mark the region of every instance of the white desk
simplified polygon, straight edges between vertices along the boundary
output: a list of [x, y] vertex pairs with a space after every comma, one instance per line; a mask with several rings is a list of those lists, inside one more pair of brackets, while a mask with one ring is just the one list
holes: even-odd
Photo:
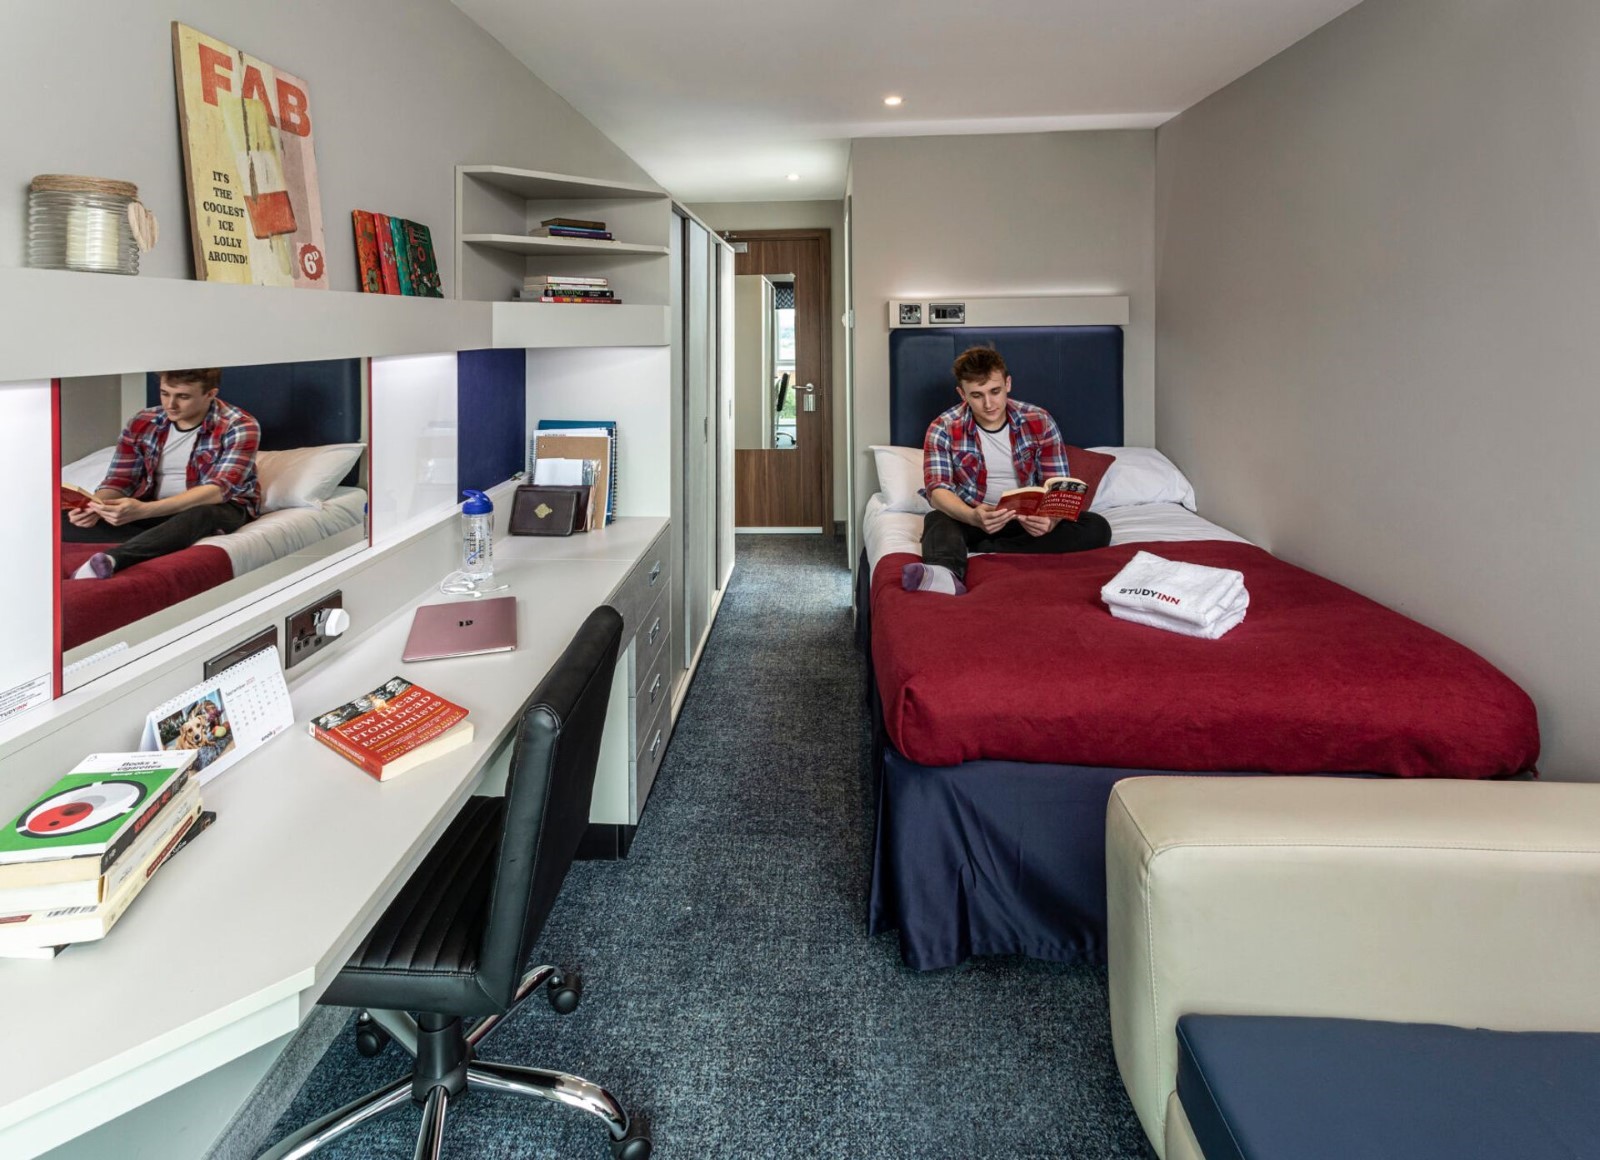
[[[503, 539], [497, 542], [496, 573], [519, 598], [519, 647], [515, 652], [408, 665], [398, 661], [414, 605], [445, 599], [431, 589], [394, 616], [352, 640], [291, 689], [298, 725], [219, 777], [204, 790], [204, 804], [219, 814], [213, 827], [167, 866], [105, 941], [73, 947], [53, 961], [0, 961], [6, 1029], [0, 1060], [0, 1156], [31, 1157], [297, 1028], [339, 968], [447, 825], [513, 727], [519, 709], [590, 611], [611, 596], [666, 524], [661, 518], [621, 519], [605, 531], [563, 539]], [[473, 743], [387, 783], [379, 783], [310, 737], [302, 726], [310, 717], [375, 687], [398, 672], [468, 708], [477, 730]], [[606, 730], [627, 726], [612, 716]]]

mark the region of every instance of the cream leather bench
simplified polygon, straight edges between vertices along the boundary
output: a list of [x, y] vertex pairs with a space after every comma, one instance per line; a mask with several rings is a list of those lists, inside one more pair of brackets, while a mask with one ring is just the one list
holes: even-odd
[[[1178, 1018], [1192, 1015], [1293, 1016], [1443, 1025], [1516, 1031], [1600, 1031], [1600, 784], [1368, 780], [1309, 777], [1217, 778], [1158, 777], [1123, 780], [1110, 797], [1107, 826], [1110, 998], [1115, 1053], [1123, 1080], [1149, 1139], [1165, 1160], [1219, 1160], [1202, 1152], [1178, 1095]], [[1600, 1092], [1593, 1070], [1575, 1079]], [[1185, 1033], [1216, 1030], [1199, 1019]], [[1260, 1020], [1252, 1026], [1283, 1029], [1281, 1021]]]

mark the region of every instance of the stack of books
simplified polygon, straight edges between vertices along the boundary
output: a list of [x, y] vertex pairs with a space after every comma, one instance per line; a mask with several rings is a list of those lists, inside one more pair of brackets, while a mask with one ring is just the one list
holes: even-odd
[[541, 226], [529, 231], [531, 237], [574, 238], [601, 241], [612, 241], [614, 236], [607, 230], [606, 222], [571, 218], [557, 217], [541, 221]]
[[564, 275], [534, 275], [526, 278], [519, 299], [529, 301], [594, 304], [619, 304], [620, 300], [615, 297], [606, 278]]
[[0, 957], [51, 958], [67, 945], [104, 938], [154, 875], [180, 849], [207, 826], [215, 815], [201, 810], [199, 783], [192, 775], [196, 751], [93, 753], [0, 831]]

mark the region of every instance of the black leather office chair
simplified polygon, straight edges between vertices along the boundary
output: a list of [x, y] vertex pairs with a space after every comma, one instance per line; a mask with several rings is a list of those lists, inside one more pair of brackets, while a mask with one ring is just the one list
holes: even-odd
[[[477, 1044], [523, 998], [547, 984], [552, 1004], [563, 1013], [577, 1005], [577, 979], [549, 967], [539, 967], [518, 979], [567, 874], [586, 824], [623, 621], [615, 609], [595, 609], [522, 709], [504, 797], [472, 797], [322, 997], [321, 1003], [363, 1008], [363, 1051], [374, 1054], [390, 1035], [416, 1058], [412, 1073], [308, 1125], [264, 1154], [263, 1160], [298, 1158], [410, 1099], [425, 1106], [415, 1157], [437, 1157], [448, 1103], [470, 1090], [538, 1097], [589, 1112], [605, 1122], [617, 1160], [647, 1160], [652, 1143], [605, 1088], [560, 1072], [481, 1061], [474, 1056]], [[480, 1016], [469, 1032], [462, 1020]]]

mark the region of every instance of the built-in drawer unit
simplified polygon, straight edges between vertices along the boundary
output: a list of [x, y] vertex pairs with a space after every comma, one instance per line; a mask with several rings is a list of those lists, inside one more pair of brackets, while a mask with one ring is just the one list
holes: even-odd
[[655, 715], [646, 726], [638, 731], [638, 749], [635, 760], [632, 809], [635, 816], [641, 811], [655, 779], [666, 750], [671, 731], [672, 721], [669, 698], [663, 697]]
[[[659, 596], [671, 583], [670, 525], [652, 543], [636, 565], [612, 594], [609, 602], [624, 618], [623, 640], [626, 641], [649, 627], [644, 618], [656, 603]], [[645, 641], [641, 636], [640, 645], [645, 646]]]

